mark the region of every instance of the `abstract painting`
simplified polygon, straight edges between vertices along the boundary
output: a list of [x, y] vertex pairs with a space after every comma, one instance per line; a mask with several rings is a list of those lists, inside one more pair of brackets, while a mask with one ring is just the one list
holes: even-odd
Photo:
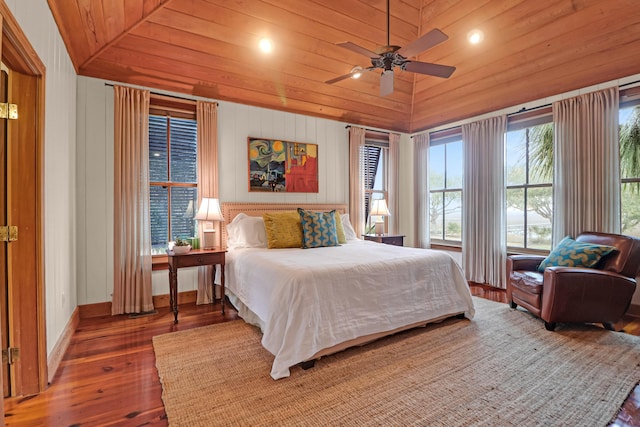
[[284, 141], [280, 140], [248, 137], [248, 146], [249, 192], [289, 192], [318, 193], [318, 148], [317, 144]]

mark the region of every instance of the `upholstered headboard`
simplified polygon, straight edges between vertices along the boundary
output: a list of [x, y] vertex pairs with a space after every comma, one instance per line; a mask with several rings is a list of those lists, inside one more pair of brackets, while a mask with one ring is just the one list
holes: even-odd
[[284, 211], [294, 211], [298, 208], [317, 211], [328, 211], [335, 210], [340, 213], [348, 213], [348, 208], [346, 204], [310, 204], [288, 203], [255, 203], [230, 202], [221, 204], [221, 208], [224, 219], [221, 228], [222, 247], [226, 247], [227, 236], [226, 225], [230, 223], [238, 213], [244, 213], [250, 216], [262, 216], [262, 213]]

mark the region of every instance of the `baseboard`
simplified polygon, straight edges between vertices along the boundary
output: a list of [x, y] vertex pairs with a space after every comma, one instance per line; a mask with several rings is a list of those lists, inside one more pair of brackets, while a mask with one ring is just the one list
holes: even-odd
[[[193, 290], [191, 291], [179, 292], [178, 297], [178, 304], [184, 304], [195, 303], [197, 300], [197, 291]], [[168, 294], [164, 295], [157, 295], [153, 297], [153, 303], [155, 308], [170, 307], [170, 299]]]
[[86, 304], [79, 306], [81, 319], [90, 318], [96, 317], [107, 316], [111, 315], [111, 302], [100, 302], [102, 303]]
[[640, 305], [631, 304], [628, 309], [626, 315], [640, 318]]
[[48, 383], [51, 384], [59, 367], [69, 345], [72, 337], [78, 327], [80, 320], [80, 312], [79, 307], [76, 307], [65, 327], [60, 337], [56, 343], [52, 351], [48, 357], [47, 363], [48, 365]]
[[[79, 306], [80, 315], [80, 319], [107, 316], [111, 316], [111, 302], [103, 302], [101, 303], [87, 304]], [[180, 292], [178, 295], [178, 304], [196, 303], [197, 291], [193, 290], [191, 291]], [[170, 307], [170, 298], [168, 294], [164, 295], [157, 295], [153, 296], [153, 303], [155, 308]]]

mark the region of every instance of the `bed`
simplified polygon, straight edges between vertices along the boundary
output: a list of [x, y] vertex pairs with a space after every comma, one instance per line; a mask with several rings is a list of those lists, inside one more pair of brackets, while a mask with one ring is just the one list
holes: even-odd
[[[469, 287], [459, 266], [451, 256], [441, 251], [394, 246], [358, 239], [349, 224], [345, 205], [271, 204], [223, 203], [222, 208], [225, 221], [222, 237], [228, 248], [225, 270], [227, 295], [244, 320], [259, 327], [263, 333], [262, 344], [274, 357], [271, 373], [273, 379], [290, 376], [289, 368], [297, 364], [315, 360], [323, 356], [397, 332], [458, 315], [473, 318], [474, 309]], [[347, 240], [340, 245], [308, 249], [294, 248], [267, 249], [262, 243], [262, 213], [295, 211], [298, 207], [315, 212], [335, 211], [341, 217]]]

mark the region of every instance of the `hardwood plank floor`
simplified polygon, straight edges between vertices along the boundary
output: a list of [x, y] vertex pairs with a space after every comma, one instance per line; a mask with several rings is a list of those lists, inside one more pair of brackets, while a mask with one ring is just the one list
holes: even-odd
[[[158, 314], [135, 318], [124, 316], [92, 318], [81, 321], [53, 382], [45, 392], [36, 396], [5, 399], [5, 425], [13, 426], [167, 426], [167, 421], [161, 397], [162, 387], [158, 378], [152, 344], [152, 336], [237, 319], [237, 313], [227, 305], [227, 313], [222, 317], [219, 304], [200, 306], [184, 303], [180, 308], [179, 324], [174, 326], [172, 315], [167, 307], [158, 309]], [[635, 387], [612, 426], [617, 427], [640, 426], [640, 386]], [[506, 295], [504, 291], [481, 285], [471, 285], [472, 294], [495, 301], [506, 303]], [[628, 319], [624, 330], [635, 335], [640, 335], [640, 319]], [[176, 351], [188, 351], [188, 349], [176, 349]]]

